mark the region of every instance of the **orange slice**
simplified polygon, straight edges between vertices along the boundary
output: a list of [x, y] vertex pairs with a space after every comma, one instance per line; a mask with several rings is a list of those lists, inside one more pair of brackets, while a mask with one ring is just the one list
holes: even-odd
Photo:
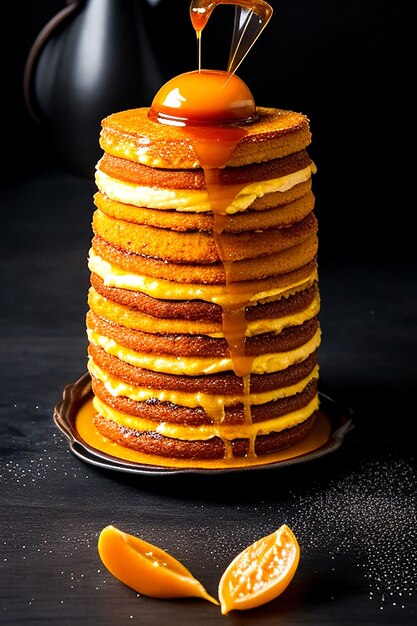
[[222, 615], [232, 610], [240, 610], [253, 608], [261, 605], [275, 598], [284, 591], [292, 579], [298, 566], [300, 554], [300, 549], [296, 537], [287, 525], [282, 525], [278, 530], [250, 545], [237, 556], [229, 565], [221, 577], [218, 591]]
[[139, 593], [145, 595], [158, 598], [188, 597], [193, 596], [205, 599], [217, 605], [218, 601], [209, 595], [201, 583], [178, 561], [160, 548], [122, 531], [111, 525], [106, 527], [101, 531], [98, 542], [98, 550], [100, 558], [107, 569], [119, 580]]

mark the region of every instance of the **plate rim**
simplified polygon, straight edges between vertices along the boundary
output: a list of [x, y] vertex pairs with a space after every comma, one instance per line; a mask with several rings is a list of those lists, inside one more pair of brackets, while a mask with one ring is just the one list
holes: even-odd
[[332, 429], [328, 440], [319, 448], [291, 458], [273, 462], [247, 466], [216, 468], [182, 467], [169, 467], [149, 464], [145, 464], [118, 458], [96, 449], [83, 439], [76, 430], [73, 422], [81, 406], [92, 397], [91, 377], [88, 370], [72, 383], [65, 385], [63, 391], [61, 400], [54, 406], [53, 417], [54, 423], [67, 438], [71, 452], [83, 461], [100, 468], [131, 474], [167, 476], [187, 474], [214, 475], [278, 469], [318, 459], [336, 451], [342, 444], [346, 436], [354, 427], [352, 407], [344, 401], [336, 400], [330, 390], [323, 389], [319, 380], [319, 395], [321, 402], [332, 408], [333, 414], [336, 410], [339, 423], [334, 429], [335, 416], [328, 415]]

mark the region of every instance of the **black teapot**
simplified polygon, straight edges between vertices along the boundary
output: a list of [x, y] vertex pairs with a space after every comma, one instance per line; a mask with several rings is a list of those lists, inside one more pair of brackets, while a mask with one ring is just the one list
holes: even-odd
[[[150, 105], [154, 95], [164, 81], [146, 28], [145, 0], [69, 0], [66, 7], [47, 23], [36, 39], [27, 58], [24, 75], [24, 93], [27, 106], [32, 116], [50, 131], [57, 153], [72, 172], [81, 176], [92, 177], [95, 165], [101, 153], [98, 143], [101, 119], [118, 110]], [[156, 4], [158, 0], [149, 0], [149, 4]]]

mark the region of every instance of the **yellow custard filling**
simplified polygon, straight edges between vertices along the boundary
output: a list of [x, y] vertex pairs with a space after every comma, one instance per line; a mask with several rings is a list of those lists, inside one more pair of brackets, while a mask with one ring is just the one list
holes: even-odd
[[190, 408], [203, 407], [209, 415], [216, 413], [219, 408], [246, 403], [253, 405], [263, 404], [301, 392], [314, 378], [318, 378], [318, 366], [303, 380], [290, 386], [260, 393], [250, 393], [246, 395], [215, 395], [198, 392], [189, 393], [172, 390], [160, 390], [134, 386], [114, 378], [102, 369], [90, 358], [88, 364], [88, 370], [93, 376], [102, 382], [109, 393], [115, 397], [127, 397], [135, 401], [142, 402], [154, 398], [162, 402], [169, 402], [173, 404]]
[[[100, 277], [106, 286], [137, 291], [158, 299], [173, 300], [201, 300], [222, 305], [230, 305], [231, 301], [230, 290], [224, 285], [211, 285], [192, 283], [180, 283], [128, 272], [117, 266], [108, 262], [90, 249], [88, 263], [89, 269]], [[237, 292], [240, 299], [247, 293], [249, 304], [267, 300], [280, 295], [288, 295], [300, 289], [309, 287], [318, 276], [316, 268], [308, 277], [295, 282], [289, 282], [285, 275], [275, 278], [272, 282], [276, 283], [273, 287], [254, 292], [254, 285], [249, 283], [245, 292], [245, 285], [240, 283]], [[261, 281], [256, 281], [261, 285]]]
[[[114, 340], [89, 329], [87, 329], [88, 338], [91, 343], [100, 347], [107, 353], [120, 359], [125, 362], [137, 367], [163, 373], [182, 375], [196, 376], [234, 370], [231, 358], [178, 357], [167, 355], [155, 355], [148, 353], [139, 353], [121, 345]], [[320, 328], [311, 339], [303, 345], [293, 350], [287, 352], [263, 354], [253, 358], [251, 372], [258, 374], [270, 373], [282, 370], [297, 362], [303, 361], [309, 355], [319, 347], [321, 335]]]
[[187, 441], [206, 440], [216, 437], [220, 437], [224, 440], [231, 441], [238, 438], [247, 438], [253, 441], [257, 435], [265, 435], [275, 432], [279, 432], [293, 427], [309, 418], [319, 407], [318, 393], [309, 404], [302, 408], [282, 416], [257, 423], [249, 423], [234, 425], [217, 424], [196, 426], [183, 426], [166, 422], [157, 423], [141, 418], [130, 416], [115, 410], [104, 403], [95, 396], [92, 402], [97, 413], [106, 419], [114, 421], [120, 426], [143, 432], [156, 432], [161, 435], [168, 437]]
[[[221, 323], [183, 320], [179, 319], [159, 319], [108, 300], [99, 294], [91, 287], [88, 296], [88, 304], [93, 312], [115, 323], [125, 327], [149, 333], [205, 335], [215, 338], [220, 338], [224, 337]], [[247, 322], [246, 331], [246, 337], [269, 332], [280, 333], [285, 327], [300, 325], [318, 314], [320, 306], [320, 300], [318, 294], [307, 308], [299, 312], [278, 318], [268, 318]]]
[[[96, 184], [99, 190], [111, 199], [127, 204], [143, 207], [166, 210], [173, 209], [177, 211], [210, 212], [211, 206], [206, 190], [168, 189], [136, 185], [132, 183], [122, 182], [109, 176], [100, 170], [98, 164], [95, 177]], [[301, 170], [275, 179], [251, 183], [245, 186], [238, 194], [226, 210], [229, 215], [245, 210], [258, 198], [263, 197], [266, 193], [282, 192], [286, 191], [297, 185], [310, 179], [315, 167], [311, 165]]]

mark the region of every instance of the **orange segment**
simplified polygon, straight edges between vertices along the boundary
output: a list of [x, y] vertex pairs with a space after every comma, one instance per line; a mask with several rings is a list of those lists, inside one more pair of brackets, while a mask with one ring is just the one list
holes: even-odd
[[244, 550], [229, 564], [220, 581], [218, 590], [222, 615], [232, 610], [240, 610], [253, 608], [261, 605], [275, 598], [283, 592], [292, 579], [298, 566], [300, 554], [300, 548], [296, 538], [293, 533], [287, 525], [282, 525], [278, 530], [250, 545]]
[[160, 598], [188, 597], [193, 596], [205, 599], [217, 605], [219, 604], [217, 600], [210, 596], [200, 582], [178, 561], [160, 548], [122, 531], [111, 525], [106, 527], [101, 531], [98, 542], [98, 552], [103, 563], [110, 572], [119, 580], [139, 593], [148, 596]]

